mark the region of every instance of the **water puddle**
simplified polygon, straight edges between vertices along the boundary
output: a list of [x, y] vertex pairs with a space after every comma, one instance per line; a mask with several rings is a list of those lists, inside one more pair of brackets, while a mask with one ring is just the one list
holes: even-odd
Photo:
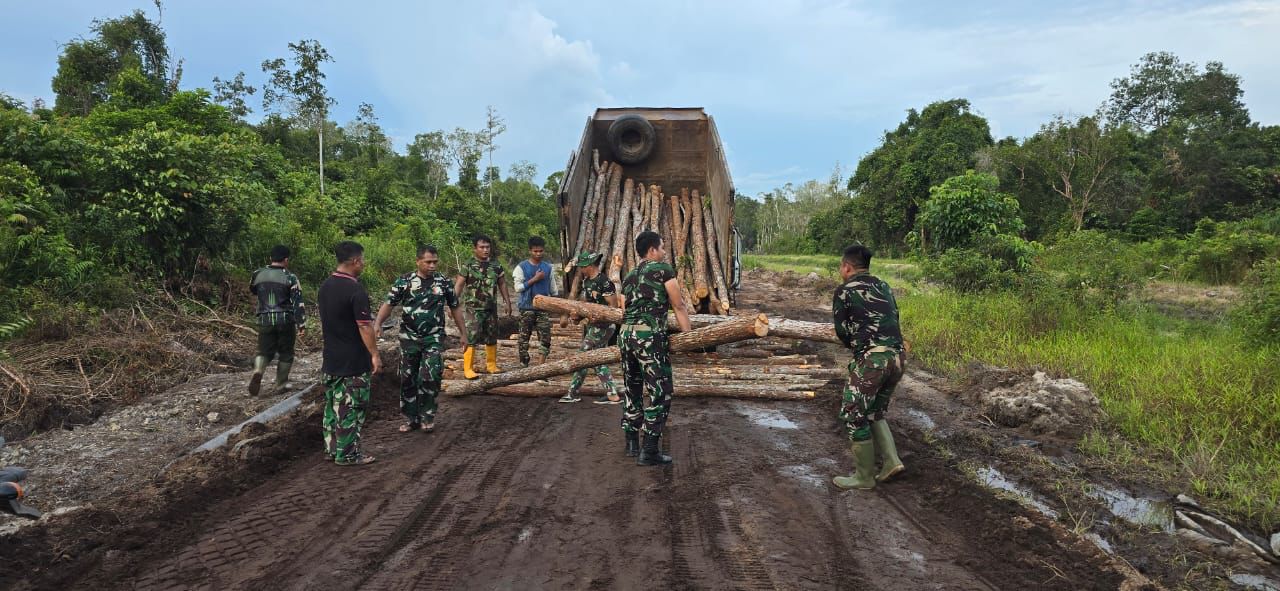
[[977, 474], [981, 482], [990, 488], [1001, 491], [1007, 492], [1017, 497], [1025, 504], [1052, 519], [1058, 519], [1058, 513], [1036, 497], [1033, 493], [1018, 485], [998, 470], [991, 467], [982, 467], [977, 470]]
[[753, 422], [764, 427], [790, 430], [799, 429], [798, 425], [789, 419], [779, 411], [770, 409], [763, 409], [741, 404], [735, 406], [735, 410]]
[[821, 488], [825, 487], [826, 479], [823, 475], [818, 474], [816, 470], [811, 466], [807, 465], [790, 465], [779, 468], [779, 472], [785, 476], [791, 477], [804, 483], [816, 487]]
[[1171, 503], [1137, 497], [1121, 489], [1093, 485], [1090, 490], [1089, 495], [1105, 503], [1112, 514], [1121, 519], [1137, 525], [1155, 527], [1169, 533], [1174, 532], [1174, 513]]
[[936, 430], [936, 422], [927, 414], [921, 411], [914, 409], [909, 409], [904, 412], [908, 421], [922, 430]]
[[1248, 574], [1232, 574], [1229, 578], [1232, 582], [1246, 587], [1255, 591], [1280, 591], [1280, 583], [1266, 577], [1260, 575]]

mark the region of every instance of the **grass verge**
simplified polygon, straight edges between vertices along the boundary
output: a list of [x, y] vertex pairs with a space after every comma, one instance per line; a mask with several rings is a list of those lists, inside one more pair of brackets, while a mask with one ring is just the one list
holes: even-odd
[[[1128, 305], [1107, 313], [1037, 307], [1012, 294], [965, 295], [943, 290], [912, 288], [899, 298], [905, 335], [912, 342], [914, 357], [930, 368], [953, 374], [974, 362], [1013, 368], [1035, 368], [1084, 381], [1095, 393], [1116, 429], [1127, 439], [1150, 452], [1134, 454], [1127, 444], [1096, 433], [1080, 441], [1080, 451], [1109, 461], [1155, 469], [1173, 488], [1180, 486], [1211, 506], [1269, 533], [1280, 525], [1280, 384], [1280, 350], [1251, 348], [1221, 321], [1174, 318], [1145, 305]], [[902, 261], [875, 261], [872, 272], [895, 284], [919, 276]], [[816, 257], [764, 257], [753, 257], [765, 268], [810, 272], [806, 267], [787, 267], [800, 261], [809, 266]]]

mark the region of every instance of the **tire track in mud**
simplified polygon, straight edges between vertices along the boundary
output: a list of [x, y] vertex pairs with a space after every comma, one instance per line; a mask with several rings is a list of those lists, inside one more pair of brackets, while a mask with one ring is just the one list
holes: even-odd
[[[722, 580], [714, 574], [729, 578], [734, 589], [764, 590], [777, 588], [760, 552], [761, 545], [747, 534], [743, 526], [743, 516], [734, 499], [716, 493], [730, 490], [732, 475], [746, 473], [748, 468], [736, 453], [720, 458], [721, 464], [715, 472], [700, 470], [698, 465], [695, 441], [685, 434], [689, 429], [677, 429], [672, 445], [682, 451], [676, 457], [675, 468], [669, 470], [666, 484], [673, 489], [673, 501], [668, 508], [668, 523], [671, 530], [672, 573], [670, 582], [673, 588], [706, 588], [713, 585], [709, 581]], [[712, 433], [709, 444], [726, 450], [723, 439]]]

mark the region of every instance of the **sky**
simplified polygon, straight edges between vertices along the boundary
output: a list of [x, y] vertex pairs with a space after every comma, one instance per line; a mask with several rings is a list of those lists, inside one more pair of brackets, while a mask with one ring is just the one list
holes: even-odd
[[[352, 120], [360, 103], [369, 102], [399, 150], [419, 132], [482, 127], [489, 104], [505, 118], [509, 130], [498, 139], [494, 162], [504, 168], [523, 159], [537, 164], [540, 178], [562, 168], [595, 107], [702, 106], [715, 118], [739, 194], [755, 195], [786, 183], [829, 178], [837, 162], [847, 175], [910, 110], [941, 99], [966, 98], [990, 123], [994, 137], [1028, 137], [1055, 114], [1092, 114], [1110, 93], [1109, 83], [1150, 51], [1169, 51], [1195, 64], [1218, 60], [1242, 79], [1245, 102], [1256, 122], [1280, 125], [1280, 0], [1206, 2], [1177, 0], [1037, 2], [1007, 0], [895, 2], [803, 0], [735, 0], [623, 2], [612, 3], [487, 1], [483, 2], [375, 1], [169, 0], [160, 18], [173, 55], [184, 60], [182, 87], [210, 87], [213, 76], [227, 79], [244, 70], [249, 83], [262, 86], [261, 61], [288, 55], [288, 42], [317, 39], [336, 60], [325, 67], [330, 94], [338, 103], [331, 116], [341, 124]], [[89, 33], [91, 21], [144, 9], [154, 20], [158, 12], [149, 0], [49, 0], [7, 4], [0, 44], [0, 91], [28, 102], [38, 96], [52, 104], [51, 82], [61, 44]]]

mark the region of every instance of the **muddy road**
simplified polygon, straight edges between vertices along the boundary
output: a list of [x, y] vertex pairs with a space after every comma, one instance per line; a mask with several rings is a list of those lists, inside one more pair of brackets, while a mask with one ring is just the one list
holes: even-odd
[[[435, 433], [400, 434], [394, 378], [378, 379], [364, 445], [380, 461], [368, 467], [339, 467], [322, 459], [316, 410], [290, 424], [270, 461], [222, 461], [186, 483], [181, 495], [160, 490], [131, 510], [145, 514], [126, 527], [118, 515], [77, 521], [93, 543], [67, 541], [75, 536], [52, 525], [26, 541], [69, 550], [33, 557], [24, 574], [9, 570], [11, 588], [204, 589], [1138, 589], [1111, 557], [1037, 512], [979, 486], [921, 428], [905, 420], [896, 421], [896, 436], [908, 473], [870, 492], [839, 491], [829, 479], [852, 464], [834, 417], [839, 392], [832, 384], [810, 402], [770, 402], [677, 397], [663, 444], [676, 460], [670, 467], [640, 467], [623, 455], [619, 405], [557, 404], [554, 399], [444, 398]], [[794, 318], [821, 319], [819, 307], [785, 309], [765, 289], [743, 293], [743, 305]], [[823, 363], [838, 368], [838, 349], [822, 347]], [[928, 390], [918, 379], [907, 379], [904, 389]]]

